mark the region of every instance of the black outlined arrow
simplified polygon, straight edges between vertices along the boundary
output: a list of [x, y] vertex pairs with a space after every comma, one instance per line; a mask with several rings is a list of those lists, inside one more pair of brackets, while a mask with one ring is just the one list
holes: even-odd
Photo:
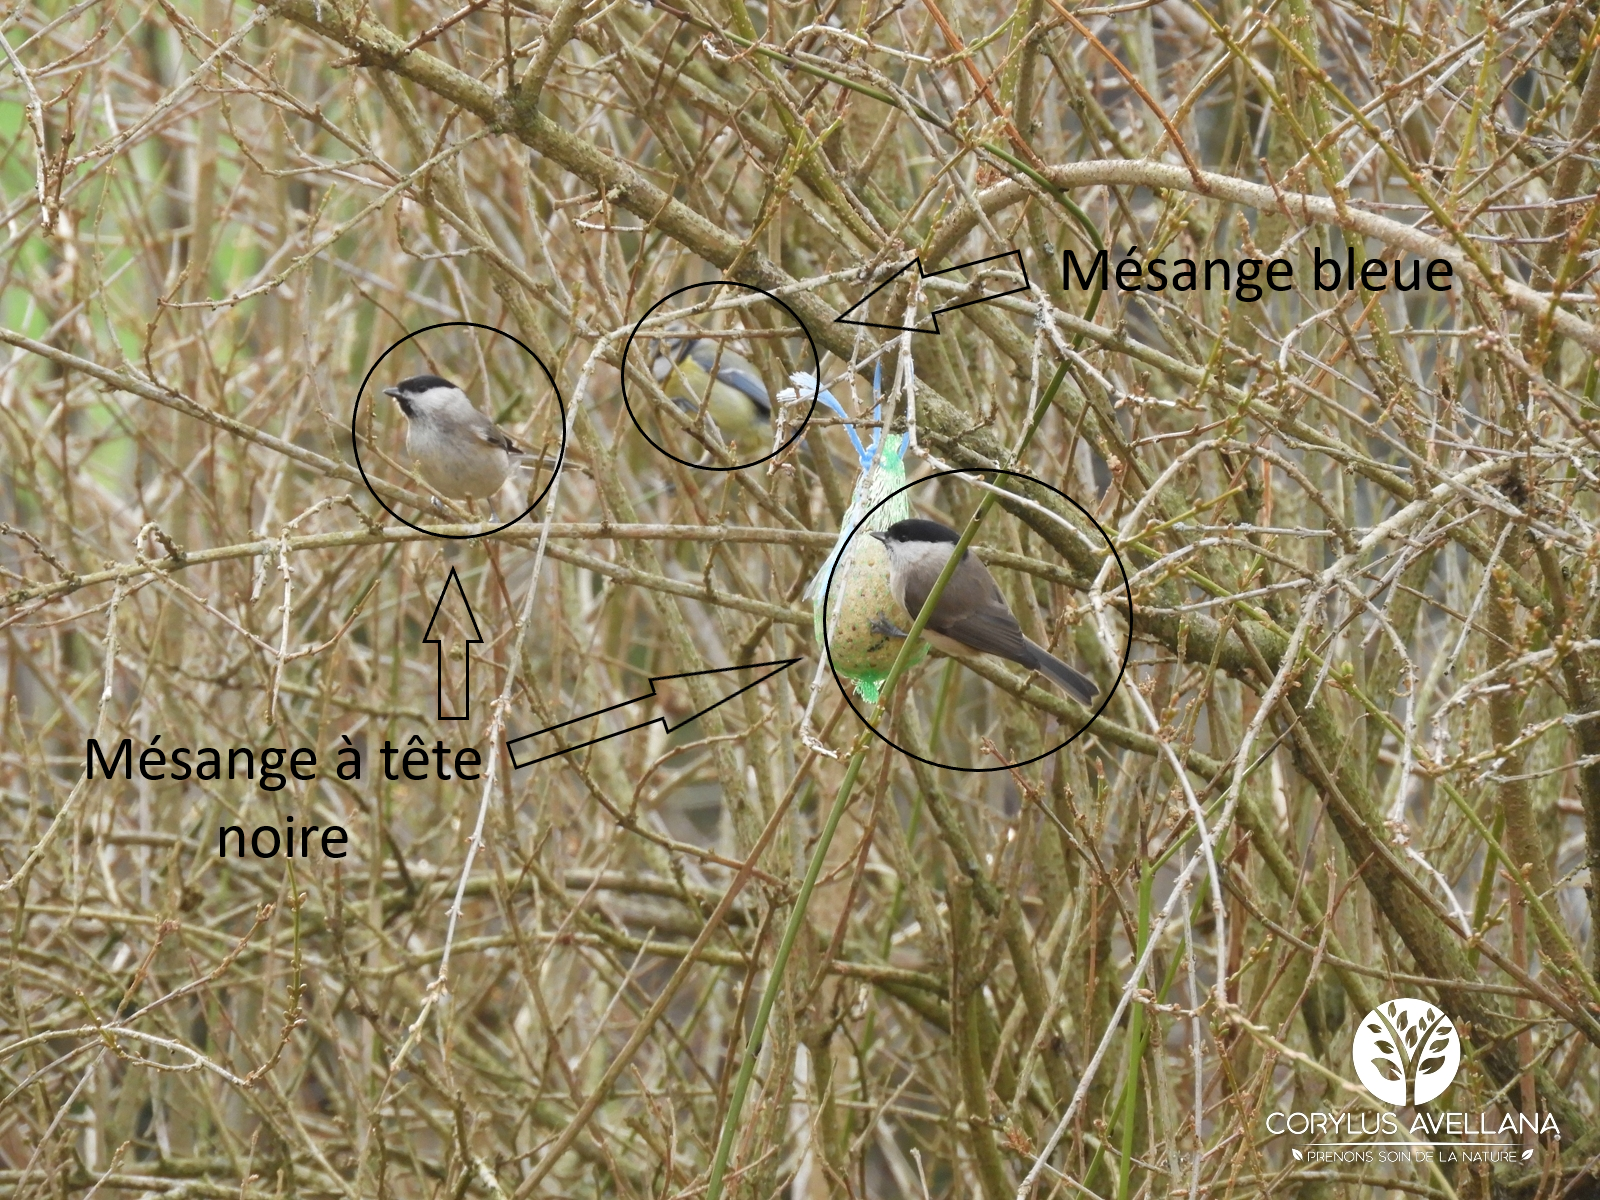
[[[897, 270], [843, 313], [835, 318], [835, 322], [879, 329], [940, 334], [937, 318], [940, 313], [950, 312], [1001, 297], [1026, 291], [1029, 283], [1021, 252], [1017, 249], [1005, 253], [961, 264], [931, 273], [924, 270], [919, 257], [915, 257]], [[881, 323], [851, 318], [850, 314], [864, 309], [874, 296], [894, 282], [914, 266], [922, 279], [938, 277], [993, 262], [1014, 258], [1023, 279], [1022, 285], [1004, 291], [989, 293], [932, 310], [931, 327]]]
[[[471, 645], [479, 644], [483, 641], [455, 568], [451, 567], [440, 593], [431, 619], [422, 639], [423, 644], [435, 643], [437, 652], [438, 681], [436, 694], [438, 721], [468, 721], [470, 710], [470, 679]], [[462, 648], [463, 672], [461, 691], [462, 699], [459, 716], [444, 716], [443, 698], [445, 686], [445, 641], [434, 632], [447, 599], [451, 595], [452, 585], [459, 602], [460, 614], [464, 614], [465, 620], [457, 619], [453, 626], [463, 633], [470, 626], [473, 635], [465, 638]]]
[[[670, 733], [802, 660], [792, 659], [746, 664], [651, 678], [651, 691], [646, 694], [507, 741], [506, 745], [516, 770], [631, 732], [657, 724]], [[764, 670], [763, 674], [676, 722], [662, 716], [639, 720], [651, 701], [658, 699], [657, 684], [697, 677], [722, 675], [744, 670]], [[636, 710], [622, 719], [636, 723], [568, 745], [561, 745], [557, 733], [580, 722], [637, 706]], [[517, 746], [533, 756], [518, 761]]]

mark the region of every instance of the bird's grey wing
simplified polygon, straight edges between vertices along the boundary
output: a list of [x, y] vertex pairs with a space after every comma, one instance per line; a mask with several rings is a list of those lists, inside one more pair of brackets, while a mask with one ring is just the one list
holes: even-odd
[[996, 604], [989, 604], [963, 612], [953, 619], [929, 623], [929, 628], [976, 651], [992, 654], [1016, 662], [1026, 663], [1031, 661], [1031, 651], [1017, 621], [1006, 607]]
[[[950, 597], [959, 587], [957, 576], [970, 572], [972, 581], [979, 592], [965, 608], [993, 605], [1006, 606], [997, 584], [985, 566], [973, 557], [969, 549], [963, 556], [965, 565], [958, 568], [941, 596], [941, 605], [948, 607]], [[915, 617], [919, 613], [947, 559], [948, 551], [942, 549], [937, 553], [937, 566], [931, 561], [936, 555], [931, 551], [923, 561], [927, 570], [914, 572], [908, 570], [902, 574], [906, 584], [902, 602], [907, 611]]]
[[[764, 417], [770, 418], [771, 404], [766, 388], [752, 367], [740, 361], [730, 352], [724, 350], [717, 375], [718, 379], [734, 388], [749, 398]], [[703, 342], [694, 347], [693, 355], [696, 362], [709, 374], [717, 360], [715, 347]]]
[[478, 412], [479, 420], [475, 421], [473, 431], [474, 435], [490, 446], [504, 450], [507, 454], [519, 454], [524, 453], [510, 437], [487, 417]]
[[[976, 567], [977, 574], [972, 581], [978, 593], [970, 602], [949, 603], [954, 586], [948, 587], [937, 612], [931, 617], [927, 628], [980, 652], [992, 654], [1015, 661], [1026, 661], [1029, 653], [1027, 641], [988, 569], [968, 553], [965, 570]], [[907, 603], [909, 611], [920, 611], [928, 590], [914, 596], [908, 587]], [[909, 608], [914, 599], [917, 608]]]

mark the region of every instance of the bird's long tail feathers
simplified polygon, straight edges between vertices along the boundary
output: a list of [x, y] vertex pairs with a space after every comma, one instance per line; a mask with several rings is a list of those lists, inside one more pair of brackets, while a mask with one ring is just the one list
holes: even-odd
[[1034, 655], [1033, 667], [1048, 675], [1085, 704], [1091, 703], [1098, 694], [1099, 688], [1090, 678], [1076, 670], [1030, 640], [1028, 644]]

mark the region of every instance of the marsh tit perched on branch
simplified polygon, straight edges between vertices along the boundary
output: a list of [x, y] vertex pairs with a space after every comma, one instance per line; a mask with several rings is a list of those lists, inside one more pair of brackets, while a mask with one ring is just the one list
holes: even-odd
[[526, 455], [488, 416], [476, 409], [463, 391], [451, 382], [435, 375], [418, 375], [382, 390], [394, 399], [407, 421], [406, 449], [423, 479], [443, 497], [460, 500], [493, 498]]
[[[1086, 704], [1092, 702], [1100, 690], [1094, 682], [1025, 636], [988, 569], [968, 551], [952, 574], [924, 628], [924, 636], [933, 646], [955, 657], [985, 652], [1043, 673]], [[888, 529], [869, 534], [889, 552], [890, 589], [897, 602], [916, 618], [960, 539], [956, 531], [938, 521], [915, 517], [892, 524]], [[873, 628], [891, 636], [907, 636], [880, 616]]]
[[727, 346], [721, 339], [699, 338], [676, 338], [661, 342], [651, 371], [669, 398], [692, 417], [704, 406], [707, 416], [726, 445], [749, 454], [770, 439], [772, 407], [768, 392], [753, 364]]

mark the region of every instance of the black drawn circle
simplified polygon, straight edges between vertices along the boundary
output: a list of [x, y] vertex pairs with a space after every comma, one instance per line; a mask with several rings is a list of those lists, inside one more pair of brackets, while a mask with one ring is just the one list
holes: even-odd
[[[380, 355], [366, 374], [357, 395], [351, 421], [352, 443], [357, 466], [367, 487], [379, 504], [394, 518], [412, 529], [431, 536], [456, 540], [470, 540], [500, 532], [530, 515], [546, 496], [562, 466], [567, 445], [566, 413], [563, 399], [550, 370], [532, 350], [517, 338], [495, 327], [468, 321], [453, 321], [434, 324], [409, 333], [393, 344]], [[501, 524], [477, 533], [441, 533], [416, 524], [392, 509], [373, 485], [361, 461], [358, 426], [360, 407], [368, 385], [384, 359], [408, 341], [435, 330], [462, 327], [484, 330], [508, 339], [521, 349], [541, 370], [555, 395], [560, 417], [561, 440], [554, 467], [544, 487], [522, 512]]]
[[[621, 390], [623, 401], [635, 426], [644, 438], [661, 453], [688, 467], [720, 472], [738, 470], [759, 465], [788, 449], [805, 429], [814, 413], [820, 388], [820, 361], [815, 342], [806, 326], [792, 309], [774, 294], [756, 286], [725, 280], [715, 280], [687, 285], [675, 290], [652, 305], [630, 333], [624, 347], [621, 366]], [[677, 296], [692, 290], [720, 286], [739, 288], [762, 295], [786, 311], [804, 335], [813, 357], [812, 378], [818, 382], [805, 417], [782, 444], [760, 458], [724, 466], [688, 460], [677, 455], [656, 441], [646, 429], [633, 407], [628, 394], [627, 359], [641, 328], [655, 311]]]
[[[1035, 477], [1019, 472], [987, 467], [937, 471], [910, 482], [890, 493], [868, 510], [850, 532], [834, 561], [823, 594], [823, 643], [830, 669], [853, 712], [879, 738], [892, 748], [933, 768], [970, 773], [986, 773], [1013, 769], [1037, 762], [1060, 751], [1088, 730], [1103, 711], [1125, 675], [1130, 653], [1133, 608], [1128, 574], [1111, 537], [1086, 508], [1061, 490]], [[874, 725], [857, 705], [852, 688], [840, 674], [833, 661], [829, 620], [831, 591], [837, 569], [845, 560], [849, 545], [861, 531], [872, 514], [896, 496], [926, 482], [945, 476], [969, 476], [976, 473], [1009, 476], [1030, 481], [1053, 492], [1075, 508], [1094, 526], [1108, 546], [1122, 576], [1128, 612], [1128, 632], [1117, 677], [1086, 723], [1059, 744], [1022, 762], [973, 767], [954, 766], [923, 757], [897, 743]]]

